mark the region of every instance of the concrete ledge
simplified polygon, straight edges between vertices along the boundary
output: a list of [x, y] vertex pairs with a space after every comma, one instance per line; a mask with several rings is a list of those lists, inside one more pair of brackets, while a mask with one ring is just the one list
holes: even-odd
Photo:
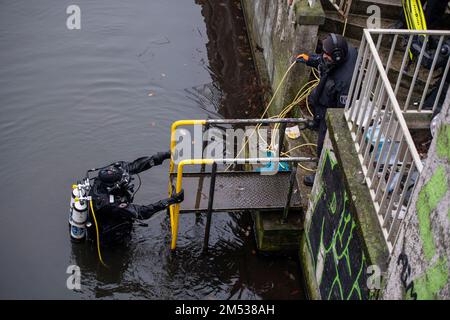
[[296, 23], [300, 25], [323, 25], [325, 22], [325, 13], [319, 0], [316, 0], [315, 4], [311, 7], [308, 2], [308, 0], [297, 0], [294, 5], [294, 12], [296, 19]]
[[427, 113], [409, 112], [404, 112], [403, 114], [409, 129], [427, 129], [429, 130], [432, 119], [432, 115], [431, 113]]
[[255, 226], [255, 236], [258, 250], [265, 253], [286, 252], [298, 252], [299, 248], [299, 241], [303, 228], [302, 215], [300, 211], [294, 211], [289, 213], [288, 222], [284, 224], [281, 223], [282, 212], [268, 212], [256, 211], [252, 213]]
[[311, 256], [308, 251], [308, 247], [306, 243], [306, 236], [302, 236], [300, 242], [300, 247], [299, 256], [301, 264], [303, 267], [303, 275], [305, 283], [305, 291], [307, 294], [309, 300], [321, 300], [320, 290], [317, 285], [316, 278], [314, 273], [314, 269], [312, 267], [313, 263], [311, 260]]
[[382, 232], [370, 194], [369, 189], [365, 183], [363, 177], [360, 163], [358, 157], [351, 135], [344, 117], [344, 109], [328, 109], [326, 120], [330, 137], [335, 155], [338, 161], [341, 165], [344, 182], [349, 193], [353, 210], [356, 214], [355, 218], [357, 218], [359, 231], [363, 239], [365, 250], [370, 260], [368, 264], [377, 265], [381, 268], [382, 272], [386, 271], [389, 257], [389, 251]]

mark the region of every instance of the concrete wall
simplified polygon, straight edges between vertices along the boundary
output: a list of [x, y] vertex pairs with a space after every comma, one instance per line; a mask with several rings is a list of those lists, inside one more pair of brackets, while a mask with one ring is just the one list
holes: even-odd
[[[367, 186], [362, 181], [359, 161], [347, 126], [343, 116], [343, 109], [329, 109], [327, 123], [329, 131], [325, 140], [324, 147], [320, 160], [305, 220], [305, 230], [301, 243], [300, 256], [303, 266], [308, 293], [312, 299], [331, 299], [336, 300], [359, 299], [367, 299], [377, 296], [381, 287], [381, 277], [386, 268], [388, 252], [370, 197]], [[378, 265], [379, 269], [375, 270], [374, 266]]]
[[449, 267], [450, 263], [450, 123], [450, 92], [449, 90], [441, 113], [443, 121], [432, 142], [424, 169], [413, 195], [413, 199], [400, 232], [399, 237], [395, 246], [388, 270], [386, 285], [383, 297], [385, 299], [450, 299]]
[[[314, 6], [310, 7], [307, 0], [295, 0], [291, 1], [283, 0], [242, 0], [243, 7], [252, 44], [254, 51], [257, 68], [263, 82], [271, 87], [273, 93], [275, 91], [296, 55], [304, 52], [313, 53], [316, 47], [318, 28], [326, 19], [319, 0]], [[307, 81], [310, 71], [303, 65], [299, 64], [292, 69], [286, 80], [286, 85], [282, 86], [270, 110], [269, 115], [276, 115], [288, 104], [292, 101], [298, 91]]]

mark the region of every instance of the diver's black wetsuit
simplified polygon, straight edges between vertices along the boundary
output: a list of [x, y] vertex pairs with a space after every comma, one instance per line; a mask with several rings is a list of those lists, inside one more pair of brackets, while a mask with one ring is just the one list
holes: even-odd
[[358, 53], [356, 48], [349, 47], [347, 55], [341, 63], [337, 65], [330, 65], [325, 63], [321, 54], [311, 55], [306, 65], [313, 67], [318, 68], [320, 73], [320, 82], [308, 98], [309, 103], [313, 106], [314, 120], [319, 130], [317, 146], [317, 155], [320, 156], [323, 146], [324, 140], [327, 130], [325, 118], [327, 108], [344, 108], [346, 103], [347, 96], [354, 70]]
[[[145, 220], [149, 218], [157, 212], [168, 208], [169, 205], [183, 201], [183, 192], [176, 194], [172, 197], [147, 205], [141, 205], [133, 204], [133, 190], [134, 186], [129, 183], [133, 180], [132, 176], [161, 164], [166, 159], [170, 158], [170, 153], [159, 153], [150, 157], [142, 157], [130, 162], [119, 161], [101, 169], [97, 177], [95, 178], [89, 195], [92, 196], [94, 210], [99, 229], [101, 244], [109, 244], [121, 242], [128, 238], [135, 220]], [[90, 212], [88, 220], [90, 227], [88, 227], [88, 235], [89, 239], [96, 239], [93, 216]]]

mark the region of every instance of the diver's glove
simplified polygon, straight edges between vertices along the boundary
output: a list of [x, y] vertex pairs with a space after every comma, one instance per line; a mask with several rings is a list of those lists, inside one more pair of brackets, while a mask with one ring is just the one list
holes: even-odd
[[171, 152], [169, 151], [167, 152], [162, 153], [162, 156], [164, 160], [172, 158], [171, 157]]
[[162, 162], [167, 159], [170, 159], [171, 157], [171, 153], [169, 152], [158, 152], [156, 156], [160, 162]]
[[298, 63], [304, 63], [308, 62], [309, 58], [309, 56], [308, 55], [303, 53], [304, 54], [300, 54], [296, 56], [296, 60], [294, 60]]
[[178, 193], [173, 194], [169, 201], [171, 205], [172, 204], [181, 203], [183, 200], [184, 202], [184, 189], [180, 189], [182, 190]]

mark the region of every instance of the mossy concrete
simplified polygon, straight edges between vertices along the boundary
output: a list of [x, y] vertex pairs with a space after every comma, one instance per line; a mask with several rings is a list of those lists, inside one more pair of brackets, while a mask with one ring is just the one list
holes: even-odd
[[431, 178], [424, 186], [419, 193], [416, 208], [417, 206], [417, 213], [419, 221], [419, 231], [423, 244], [424, 255], [428, 260], [432, 259], [436, 252], [436, 245], [433, 238], [431, 227], [430, 214], [437, 206], [437, 205], [442, 199], [448, 191], [448, 187], [446, 174], [444, 165], [440, 165], [436, 170]]
[[299, 242], [303, 227], [302, 215], [301, 211], [292, 211], [288, 214], [288, 220], [285, 224], [281, 222], [282, 212], [258, 211], [252, 213], [255, 225], [255, 232], [257, 247], [260, 252], [268, 253], [297, 252], [299, 248]]
[[448, 124], [444, 124], [439, 128], [438, 132], [436, 145], [437, 151], [437, 155], [441, 158], [446, 158], [449, 162], [450, 160], [450, 125]]
[[299, 257], [301, 264], [303, 267], [303, 275], [305, 283], [306, 288], [306, 292], [310, 300], [320, 300], [321, 298], [320, 291], [317, 284], [316, 280], [315, 271], [313, 267], [313, 263], [312, 258], [308, 250], [306, 236], [303, 234], [300, 241], [300, 246]]
[[398, 238], [394, 246], [383, 290], [383, 299], [408, 299], [412, 298], [423, 299], [450, 299], [450, 283], [449, 279], [450, 269], [450, 217], [449, 213], [450, 203], [450, 159], [449, 155], [450, 129], [450, 90], [447, 95], [440, 114], [441, 120], [428, 151], [427, 157], [411, 197], [410, 204], [400, 228]]
[[[319, 0], [310, 8], [307, 0], [295, 0], [290, 7], [287, 1], [241, 0], [253, 51], [258, 72], [263, 85], [271, 89], [273, 95], [297, 54], [314, 52], [317, 44], [318, 30], [320, 24], [326, 18]], [[287, 76], [268, 111], [269, 116], [276, 116], [291, 102], [298, 92], [309, 79], [310, 69], [302, 64], [293, 67]], [[271, 98], [270, 93], [266, 98], [266, 103]]]
[[[294, 13], [296, 18], [296, 22], [301, 25], [321, 25], [325, 23], [325, 14], [323, 9], [321, 5], [315, 5], [311, 7], [307, 0], [302, 1], [296, 1], [294, 4]], [[315, 2], [320, 3], [320, 0]]]

